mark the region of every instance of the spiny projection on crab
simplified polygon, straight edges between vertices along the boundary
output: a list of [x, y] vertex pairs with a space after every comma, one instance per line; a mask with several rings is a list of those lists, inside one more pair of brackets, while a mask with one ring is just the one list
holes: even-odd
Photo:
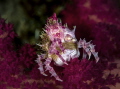
[[[58, 20], [55, 13], [54, 15], [53, 13], [53, 17], [52, 15], [51, 17], [47, 19], [47, 24], [45, 26], [44, 32], [40, 36], [42, 40], [42, 43], [40, 44], [36, 44], [41, 47], [44, 52], [45, 50], [45, 53], [40, 55], [39, 53], [38, 56], [38, 57], [36, 61], [38, 63], [40, 72], [42, 74], [45, 76], [48, 76], [45, 73], [43, 66], [44, 65], [45, 65], [46, 72], [48, 70], [51, 75], [55, 77], [57, 81], [62, 81], [56, 73], [52, 66], [50, 66], [50, 64], [52, 61], [53, 60], [56, 65], [61, 66], [64, 64], [69, 65], [66, 63], [72, 59], [77, 58], [80, 56], [79, 48], [83, 48], [83, 58], [87, 58], [86, 57], [88, 53], [89, 58], [89, 60], [92, 54], [95, 58], [97, 63], [99, 59], [98, 54], [95, 50], [94, 45], [89, 42], [86, 42], [85, 39], [80, 39], [78, 42], [75, 36], [75, 31], [76, 27], [74, 25], [74, 29], [72, 31], [66, 26], [68, 25], [64, 25], [64, 27], [61, 22], [58, 22]], [[42, 64], [42, 60], [45, 60], [45, 62], [43, 63]]]

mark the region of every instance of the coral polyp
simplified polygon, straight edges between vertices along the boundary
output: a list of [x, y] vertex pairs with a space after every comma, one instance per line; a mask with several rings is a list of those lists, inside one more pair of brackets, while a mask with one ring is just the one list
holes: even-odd
[[[86, 57], [88, 53], [89, 58], [89, 60], [92, 54], [95, 58], [97, 63], [99, 59], [98, 54], [95, 50], [94, 45], [89, 42], [86, 42], [85, 39], [80, 39], [78, 42], [75, 36], [75, 32], [76, 28], [75, 25], [73, 30], [71, 30], [66, 26], [68, 25], [64, 25], [64, 27], [61, 22], [58, 22], [58, 20], [56, 16], [56, 14], [52, 14], [54, 15], [49, 18], [48, 17], [47, 24], [45, 26], [44, 31], [40, 36], [42, 40], [42, 43], [40, 44], [36, 44], [41, 47], [43, 51], [45, 51], [46, 52], [42, 54], [38, 54], [38, 57], [36, 61], [38, 63], [40, 72], [42, 74], [45, 76], [48, 76], [46, 75], [44, 70], [43, 65], [45, 65], [45, 69], [49, 71], [49, 73], [57, 79], [55, 80], [62, 81], [56, 73], [52, 66], [50, 66], [50, 64], [53, 60], [55, 65], [56, 64], [58, 66], [63, 66], [64, 64], [68, 65], [68, 63], [66, 63], [72, 59], [77, 58], [81, 55], [80, 54], [79, 48], [83, 48], [83, 58], [87, 58]], [[44, 64], [43, 62], [42, 64], [42, 60], [45, 60]]]

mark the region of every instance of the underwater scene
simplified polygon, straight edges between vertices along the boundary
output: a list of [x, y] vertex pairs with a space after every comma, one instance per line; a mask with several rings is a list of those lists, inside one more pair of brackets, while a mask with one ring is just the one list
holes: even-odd
[[11, 0], [0, 0], [0, 89], [120, 89], [120, 28], [120, 0]]

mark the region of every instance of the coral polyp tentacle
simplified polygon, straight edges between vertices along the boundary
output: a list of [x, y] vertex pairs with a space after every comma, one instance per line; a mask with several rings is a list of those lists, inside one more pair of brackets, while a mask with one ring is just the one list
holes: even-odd
[[[45, 24], [44, 32], [40, 35], [42, 42], [41, 44], [37, 44], [44, 52], [44, 54], [40, 55], [38, 55], [38, 57], [36, 61], [38, 63], [39, 67], [40, 73], [46, 76], [46, 73], [45, 75], [43, 65], [45, 65], [45, 68], [47, 72], [48, 70], [50, 74], [51, 73], [52, 76], [56, 78], [56, 80], [61, 81], [62, 81], [56, 73], [53, 68], [53, 67], [50, 66], [50, 64], [52, 61], [56, 63], [53, 63], [57, 65], [57, 66], [61, 66], [65, 64], [68, 65], [68, 63], [66, 63], [72, 59], [77, 58], [81, 55], [80, 54], [79, 48], [83, 48], [83, 58], [86, 58], [88, 54], [90, 60], [91, 55], [92, 53], [98, 63], [99, 58], [97, 52], [95, 52], [95, 50], [94, 45], [89, 42], [85, 42], [87, 41], [84, 39], [82, 40], [81, 38], [78, 42], [75, 36], [75, 34], [76, 26], [73, 27], [73, 30], [70, 30], [67, 25], [66, 23], [63, 27], [61, 22], [58, 22], [58, 20], [55, 13], [54, 15], [53, 13], [53, 17], [52, 15], [51, 17], [47, 19], [47, 24]], [[44, 58], [45, 62], [43, 64], [42, 61]]]

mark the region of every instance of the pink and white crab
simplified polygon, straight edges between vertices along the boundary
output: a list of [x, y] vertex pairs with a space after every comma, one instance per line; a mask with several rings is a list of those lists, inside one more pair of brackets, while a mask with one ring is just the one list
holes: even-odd
[[[54, 14], [54, 15], [49, 18], [48, 17], [47, 23], [44, 30], [44, 34], [43, 32], [41, 36], [40, 34], [41, 40], [42, 38], [42, 43], [40, 44], [36, 44], [42, 48], [45, 53], [40, 55], [38, 53], [38, 57], [36, 61], [38, 63], [40, 72], [42, 74], [45, 76], [48, 76], [45, 73], [43, 66], [44, 65], [45, 65], [45, 69], [49, 71], [53, 77], [54, 76], [57, 79], [55, 80], [62, 81], [56, 73], [53, 68], [53, 67], [50, 66], [51, 61], [53, 60], [56, 65], [61, 66], [65, 64], [68, 65], [67, 62], [71, 60], [71, 59], [78, 58], [80, 55], [79, 48], [83, 48], [83, 58], [86, 58], [86, 54], [88, 54], [90, 60], [91, 55], [92, 53], [96, 60], [97, 63], [99, 59], [98, 54], [99, 53], [95, 52], [94, 45], [89, 42], [86, 42], [85, 39], [80, 39], [78, 42], [75, 36], [75, 31], [76, 27], [74, 25], [74, 29], [72, 31], [70, 30], [69, 29], [66, 25], [62, 26], [61, 22], [58, 22], [58, 20], [56, 16], [56, 14]], [[45, 60], [45, 61], [43, 64], [41, 60]]]

